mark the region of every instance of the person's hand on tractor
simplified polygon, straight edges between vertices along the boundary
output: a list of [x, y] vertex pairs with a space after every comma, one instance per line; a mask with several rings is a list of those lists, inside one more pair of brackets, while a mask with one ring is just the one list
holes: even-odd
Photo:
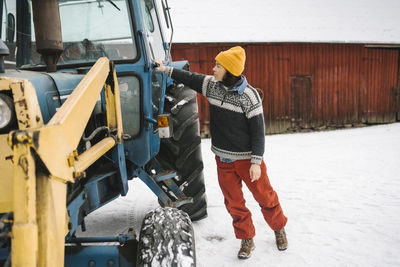
[[164, 66], [162, 61], [160, 60], [156, 60], [154, 61], [155, 63], [155, 69], [160, 71], [163, 72], [166, 70], [166, 67]]

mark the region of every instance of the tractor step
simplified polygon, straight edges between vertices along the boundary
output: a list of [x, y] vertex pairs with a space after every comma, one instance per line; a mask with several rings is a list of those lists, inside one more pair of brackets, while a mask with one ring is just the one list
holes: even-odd
[[152, 175], [153, 179], [157, 182], [159, 182], [176, 177], [177, 175], [178, 174], [174, 171], [170, 170], [166, 170], [158, 174]]
[[172, 207], [179, 207], [185, 204], [193, 203], [193, 198], [186, 196], [175, 182], [173, 178], [177, 176], [177, 172], [170, 170], [162, 171], [157, 174], [150, 175], [142, 169], [139, 169], [133, 173], [133, 175], [139, 177], [144, 183], [148, 185], [151, 190], [156, 194], [159, 199], [165, 206]]
[[175, 201], [166, 203], [165, 206], [176, 208], [178, 208], [183, 205], [191, 203], [193, 203], [193, 199], [192, 197], [182, 196]]

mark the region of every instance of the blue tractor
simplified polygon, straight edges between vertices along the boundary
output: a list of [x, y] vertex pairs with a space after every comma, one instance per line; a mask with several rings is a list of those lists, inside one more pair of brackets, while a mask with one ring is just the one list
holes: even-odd
[[[196, 266], [192, 221], [207, 217], [207, 206], [203, 173], [196, 94], [154, 69], [156, 59], [161, 59], [168, 65], [178, 68], [188, 68], [187, 61], [173, 62], [171, 58], [171, 43], [173, 31], [167, 0], [0, 0], [0, 148], [0, 169], [2, 173], [0, 180], [0, 266], [117, 266]], [[128, 192], [128, 180], [139, 178], [157, 195], [161, 207], [145, 215], [139, 237], [132, 232], [110, 237], [76, 237], [78, 227], [85, 231], [85, 216]]]

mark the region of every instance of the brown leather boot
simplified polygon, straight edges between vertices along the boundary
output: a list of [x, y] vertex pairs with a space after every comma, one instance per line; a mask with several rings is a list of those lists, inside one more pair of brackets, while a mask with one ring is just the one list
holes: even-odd
[[283, 227], [281, 230], [275, 231], [276, 243], [278, 250], [282, 251], [287, 249], [288, 245], [287, 237], [286, 236], [285, 230]]
[[241, 242], [241, 247], [238, 253], [238, 258], [241, 259], [248, 259], [251, 255], [251, 253], [255, 248], [254, 242], [252, 238], [248, 239], [243, 239]]

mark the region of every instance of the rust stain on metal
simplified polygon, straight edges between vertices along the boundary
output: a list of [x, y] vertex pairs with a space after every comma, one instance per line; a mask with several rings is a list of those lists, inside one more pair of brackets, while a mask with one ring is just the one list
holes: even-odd
[[28, 177], [28, 161], [25, 155], [23, 155], [19, 158], [18, 163], [18, 164], [24, 172], [26, 176], [27, 179]]
[[19, 100], [15, 102], [15, 103], [19, 105], [19, 107], [20, 107], [25, 110], [28, 110], [26, 100], [24, 99], [20, 100]]
[[5, 160], [9, 160], [13, 163], [14, 162], [13, 159], [13, 155], [8, 155], [10, 156], [6, 156], [5, 159]]
[[170, 186], [172, 185], [172, 183], [171, 179], [167, 179], [163, 181], [165, 184], [165, 185]]
[[20, 84], [20, 87], [22, 95], [25, 95], [25, 89], [24, 84], [22, 81]]

